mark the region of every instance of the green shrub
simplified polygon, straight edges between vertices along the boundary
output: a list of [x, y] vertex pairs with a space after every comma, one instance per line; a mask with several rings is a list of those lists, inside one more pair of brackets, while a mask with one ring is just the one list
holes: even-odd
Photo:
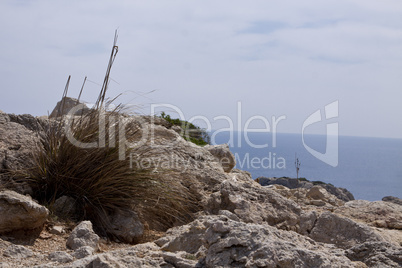
[[210, 138], [207, 132], [199, 127], [187, 121], [184, 121], [177, 118], [178, 119], [172, 119], [169, 114], [168, 116], [165, 112], [162, 112], [160, 117], [164, 119], [168, 122], [173, 125], [180, 126], [182, 129], [182, 137], [188, 141], [190, 141], [197, 145], [202, 146], [210, 144]]

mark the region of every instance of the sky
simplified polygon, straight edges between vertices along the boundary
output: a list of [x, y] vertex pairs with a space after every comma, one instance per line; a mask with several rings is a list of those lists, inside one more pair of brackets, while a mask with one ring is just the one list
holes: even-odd
[[[122, 93], [118, 100], [138, 114], [165, 111], [176, 117], [182, 116], [187, 120], [198, 117], [194, 122], [206, 128], [205, 118], [209, 121], [212, 129], [228, 128], [232, 123], [234, 129], [269, 127], [272, 132], [276, 120], [276, 132], [301, 133], [305, 121], [318, 110], [322, 111], [322, 120], [305, 128], [306, 133], [326, 134], [326, 123], [339, 123], [339, 135], [397, 138], [402, 138], [402, 3], [398, 0], [274, 1], [190, 1], [133, 1], [89, 1], [1, 0], [0, 5], [0, 110], [8, 113], [42, 115], [49, 114], [62, 95], [68, 76], [72, 76], [68, 96], [77, 97], [85, 76], [89, 77], [82, 98], [87, 103], [95, 102], [101, 86], [111, 51], [115, 30], [118, 30], [118, 53], [112, 71], [108, 94], [111, 99]], [[325, 119], [324, 106], [337, 102], [336, 117]]]

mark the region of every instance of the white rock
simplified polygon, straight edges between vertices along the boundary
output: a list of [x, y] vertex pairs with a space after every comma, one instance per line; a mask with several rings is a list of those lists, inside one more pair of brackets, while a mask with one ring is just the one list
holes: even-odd
[[64, 230], [65, 229], [61, 226], [54, 226], [48, 231], [52, 234], [59, 235], [63, 234]]
[[82, 221], [80, 224], [75, 227], [67, 240], [66, 244], [68, 248], [74, 249], [74, 250], [84, 246], [89, 246], [95, 249], [99, 248], [98, 247], [99, 237], [93, 230], [91, 221]]

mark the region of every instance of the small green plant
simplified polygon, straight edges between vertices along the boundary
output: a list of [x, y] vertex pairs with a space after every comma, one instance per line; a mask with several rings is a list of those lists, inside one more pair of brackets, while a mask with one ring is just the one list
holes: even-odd
[[191, 254], [186, 254], [184, 257], [189, 260], [197, 260], [197, 257], [195, 255]]
[[161, 112], [161, 116], [160, 117], [164, 119], [168, 122], [173, 125], [180, 126], [182, 129], [182, 137], [188, 141], [190, 141], [197, 145], [202, 146], [210, 144], [210, 138], [207, 132], [199, 127], [187, 121], [181, 120], [177, 118], [176, 119], [172, 119], [170, 115], [166, 114], [165, 112]]
[[329, 185], [333, 186], [334, 185], [330, 183], [326, 183], [322, 181], [310, 181], [314, 184], [312, 185]]

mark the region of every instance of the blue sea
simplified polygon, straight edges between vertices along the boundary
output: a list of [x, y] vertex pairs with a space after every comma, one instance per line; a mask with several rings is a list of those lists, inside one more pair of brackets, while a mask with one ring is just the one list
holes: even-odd
[[[222, 132], [215, 135], [213, 143], [218, 144], [228, 143], [236, 158], [236, 168], [249, 171], [254, 179], [261, 176], [268, 177], [296, 177], [295, 159], [300, 160], [299, 176], [312, 181], [317, 180], [332, 184], [338, 187], [346, 188], [354, 195], [355, 199], [363, 199], [372, 201], [379, 200], [388, 195], [402, 198], [402, 139], [338, 136], [338, 163], [335, 167], [325, 163], [310, 154], [303, 144], [301, 134], [293, 134], [277, 133], [275, 138], [271, 133], [248, 133], [246, 138], [243, 132]], [[326, 153], [326, 135], [308, 135], [304, 134], [304, 143], [312, 149], [322, 153]], [[266, 148], [257, 148], [255, 145]]]

